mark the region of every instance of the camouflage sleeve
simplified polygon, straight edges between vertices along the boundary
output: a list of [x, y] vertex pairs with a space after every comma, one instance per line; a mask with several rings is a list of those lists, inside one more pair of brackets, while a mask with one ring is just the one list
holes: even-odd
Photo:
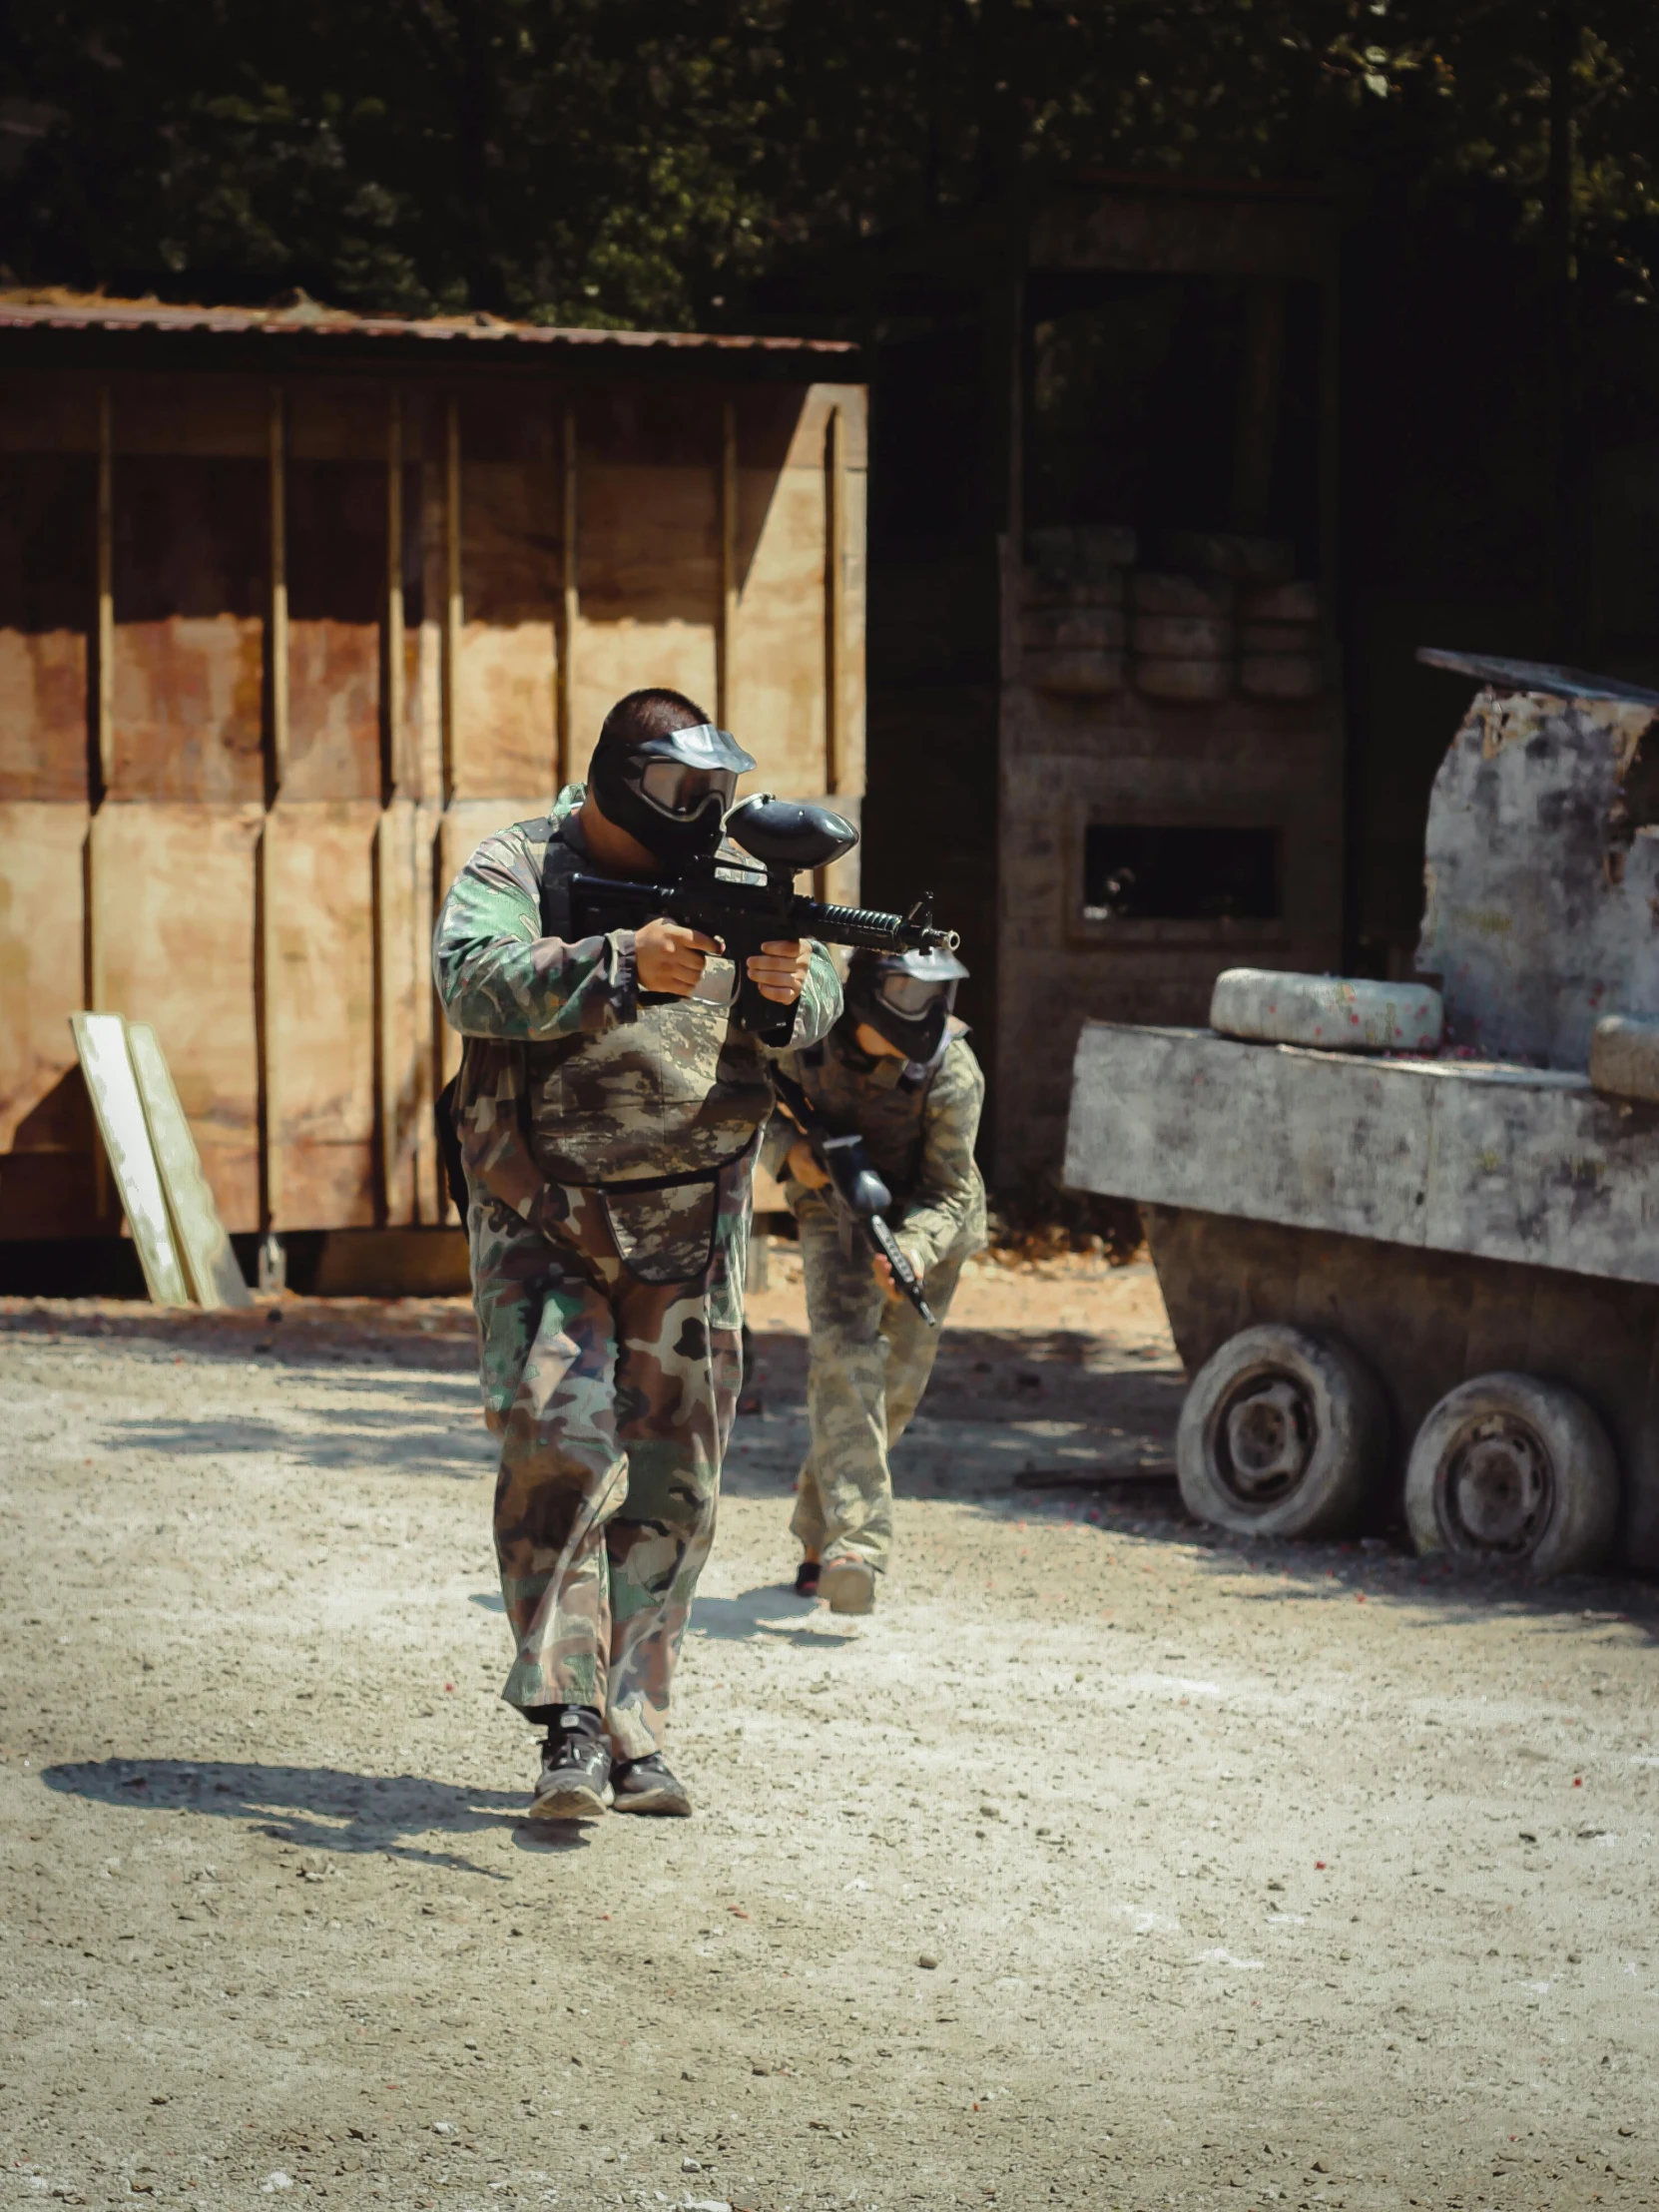
[[839, 975], [826, 948], [816, 940], [809, 940], [811, 951], [809, 972], [798, 1003], [796, 1023], [788, 1048], [762, 1047], [776, 1057], [815, 1043], [827, 1035], [841, 1013], [842, 997]]
[[984, 1241], [984, 1193], [974, 1153], [985, 1088], [983, 1073], [969, 1045], [960, 1036], [949, 1048], [928, 1093], [924, 1117], [924, 1148], [916, 1192], [901, 1223], [895, 1225], [899, 1241], [921, 1273], [966, 1235], [976, 1235], [981, 1246]]
[[433, 939], [434, 982], [449, 1023], [463, 1035], [508, 1040], [540, 1039], [604, 1030], [637, 1017], [634, 932], [618, 931], [570, 943], [540, 935], [540, 846], [522, 825], [483, 839], [447, 894]]

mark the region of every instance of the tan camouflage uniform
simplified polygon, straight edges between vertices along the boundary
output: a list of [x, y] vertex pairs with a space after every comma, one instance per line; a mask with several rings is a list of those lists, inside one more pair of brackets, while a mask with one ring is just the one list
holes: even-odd
[[[709, 997], [639, 1001], [631, 930], [569, 942], [541, 935], [540, 883], [550, 835], [545, 818], [486, 837], [448, 893], [434, 939], [434, 978], [448, 1019], [467, 1039], [457, 1100], [469, 1192], [468, 1228], [486, 1420], [502, 1440], [494, 1526], [504, 1599], [518, 1649], [503, 1695], [526, 1713], [571, 1703], [603, 1711], [617, 1757], [644, 1757], [661, 1747], [675, 1661], [714, 1530], [720, 1471], [741, 1379], [740, 1331], [756, 1136], [772, 1104], [766, 1049], [728, 1024], [729, 964], [709, 962]], [[796, 1023], [803, 1043], [823, 1035], [839, 1012], [839, 986], [828, 955], [816, 944]], [[555, 806], [556, 832], [581, 860], [581, 786], [567, 787]], [[706, 1170], [705, 1180], [629, 1197], [622, 1183]]]
[[[781, 1180], [801, 1235], [810, 1332], [809, 1379], [810, 1450], [799, 1476], [792, 1530], [805, 1549], [826, 1558], [851, 1557], [884, 1571], [891, 1546], [892, 1494], [888, 1455], [921, 1400], [939, 1341], [906, 1299], [890, 1300], [873, 1277], [869, 1248], [844, 1222], [829, 1192], [808, 1191], [784, 1174], [784, 1161], [797, 1133], [780, 1113], [768, 1129], [763, 1158]], [[895, 1057], [868, 1058], [850, 1041], [843, 1021], [817, 1052], [791, 1052], [782, 1061], [833, 1132], [863, 1134], [870, 1159], [895, 1195], [889, 1225], [924, 1283], [926, 1299], [942, 1325], [964, 1261], [986, 1243], [985, 1193], [973, 1152], [985, 1089], [983, 1074], [958, 1022], [930, 1079]]]

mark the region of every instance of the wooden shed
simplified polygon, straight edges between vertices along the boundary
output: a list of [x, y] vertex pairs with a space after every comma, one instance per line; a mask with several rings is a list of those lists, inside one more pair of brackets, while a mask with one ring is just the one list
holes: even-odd
[[[409, 1229], [453, 1221], [440, 1188], [429, 1104], [458, 1050], [435, 1011], [427, 957], [436, 901], [483, 832], [544, 809], [558, 780], [581, 771], [608, 704], [638, 684], [671, 684], [706, 702], [758, 758], [760, 786], [856, 810], [863, 785], [864, 398], [853, 347], [789, 339], [551, 329], [491, 320], [375, 321], [299, 305], [265, 313], [0, 294], [0, 1241], [111, 1235], [120, 1225], [72, 1049], [68, 1015], [81, 1006], [151, 1020], [161, 1036], [227, 1227], [236, 1233]], [[855, 860], [835, 871], [834, 896], [855, 888]]]

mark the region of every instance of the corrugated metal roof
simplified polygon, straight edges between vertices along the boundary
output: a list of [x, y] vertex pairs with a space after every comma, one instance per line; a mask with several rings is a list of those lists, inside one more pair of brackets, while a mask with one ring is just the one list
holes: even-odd
[[458, 341], [489, 346], [769, 354], [849, 359], [859, 348], [846, 341], [700, 332], [671, 332], [551, 326], [512, 321], [485, 314], [423, 318], [357, 315], [304, 300], [292, 306], [251, 309], [174, 304], [152, 299], [128, 300], [37, 289], [0, 291], [0, 330], [145, 331], [284, 337], [412, 340], [432, 344]]

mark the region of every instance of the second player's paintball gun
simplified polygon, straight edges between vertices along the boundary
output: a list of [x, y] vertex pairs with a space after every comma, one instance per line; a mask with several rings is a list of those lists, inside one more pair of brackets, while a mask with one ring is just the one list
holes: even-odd
[[660, 915], [721, 940], [737, 971], [735, 1024], [773, 1046], [787, 1045], [794, 1031], [795, 1008], [766, 999], [749, 977], [746, 960], [766, 942], [806, 939], [892, 952], [956, 946], [956, 934], [934, 926], [930, 894], [922, 896], [905, 915], [829, 903], [796, 894], [796, 874], [827, 865], [852, 848], [858, 832], [840, 817], [824, 807], [757, 796], [727, 817], [726, 832], [765, 872], [737, 874], [718, 857], [686, 866], [670, 878], [658, 882], [577, 874], [572, 881], [572, 916], [578, 936], [635, 928]]
[[810, 1144], [815, 1159], [828, 1177], [837, 1202], [872, 1250], [886, 1260], [895, 1284], [929, 1328], [939, 1324], [924, 1295], [923, 1284], [896, 1241], [884, 1217], [892, 1202], [890, 1190], [870, 1162], [861, 1135], [831, 1133], [816, 1112], [802, 1087], [777, 1067], [772, 1072], [773, 1087], [785, 1112]]

